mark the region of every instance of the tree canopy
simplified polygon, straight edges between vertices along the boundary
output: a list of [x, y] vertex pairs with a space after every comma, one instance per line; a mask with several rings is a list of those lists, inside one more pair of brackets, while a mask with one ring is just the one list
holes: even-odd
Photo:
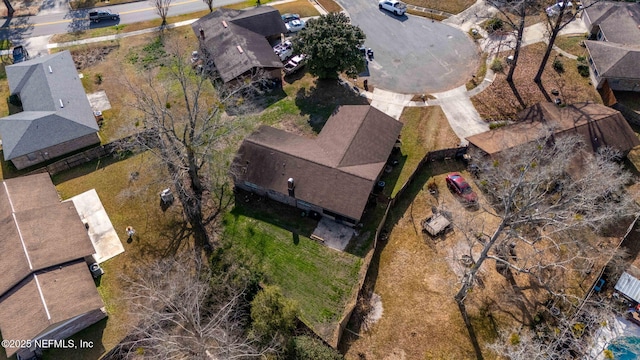
[[306, 26], [296, 37], [294, 44], [296, 51], [308, 55], [307, 66], [310, 73], [322, 79], [336, 79], [340, 72], [345, 72], [349, 75], [354, 75], [360, 72], [364, 67], [364, 59], [358, 48], [363, 45], [366, 36], [359, 27], [350, 24], [348, 17], [341, 13], [329, 13], [318, 18], [309, 20]]

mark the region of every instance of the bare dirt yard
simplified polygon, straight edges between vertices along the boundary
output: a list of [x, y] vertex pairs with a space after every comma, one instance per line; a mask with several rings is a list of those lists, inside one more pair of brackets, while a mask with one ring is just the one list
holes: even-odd
[[[564, 57], [556, 52], [552, 52], [542, 77], [542, 87], [532, 81], [536, 73], [545, 50], [546, 44], [541, 42], [522, 48], [514, 76], [514, 89], [507, 83], [506, 76], [508, 69], [505, 59], [510, 53], [502, 53], [499, 59], [503, 66], [503, 71], [498, 72], [494, 82], [485, 90], [471, 99], [482, 118], [488, 120], [514, 120], [518, 112], [529, 106], [542, 101], [554, 101], [557, 97], [564, 103], [569, 104], [590, 101], [602, 103], [600, 96], [587, 78], [582, 77], [577, 70], [577, 61]], [[553, 64], [555, 60], [561, 63], [564, 70], [560, 72], [554, 69]], [[559, 95], [553, 95], [556, 89]]]

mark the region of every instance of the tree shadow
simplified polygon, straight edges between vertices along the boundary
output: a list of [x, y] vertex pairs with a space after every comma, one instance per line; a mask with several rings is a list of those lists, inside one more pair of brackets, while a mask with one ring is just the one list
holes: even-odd
[[300, 111], [300, 114], [309, 117], [309, 124], [312, 128], [314, 132], [319, 133], [328, 119], [340, 105], [369, 105], [368, 99], [357, 94], [352, 90], [341, 84], [336, 80], [320, 80], [318, 79], [310, 89], [302, 88], [298, 90], [295, 100], [296, 105]]
[[303, 210], [272, 200], [265, 196], [262, 196], [238, 189], [235, 194], [235, 205], [230, 213], [235, 217], [244, 216], [268, 223], [291, 232], [295, 243], [295, 239], [301, 235], [305, 237], [309, 238], [315, 229], [317, 225], [319, 218], [314, 219], [308, 214], [302, 215]]
[[11, 40], [15, 44], [21, 44], [29, 38], [31, 33], [34, 28], [34, 24], [30, 23], [30, 17], [24, 16], [25, 17], [6, 17], [4, 22], [0, 28], [0, 40]]

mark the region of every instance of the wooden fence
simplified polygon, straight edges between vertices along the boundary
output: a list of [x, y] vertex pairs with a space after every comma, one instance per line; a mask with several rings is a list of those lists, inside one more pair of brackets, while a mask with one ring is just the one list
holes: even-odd
[[358, 292], [348, 301], [342, 318], [339, 322], [337, 336], [329, 341], [330, 345], [337, 349], [345, 329], [357, 305], [358, 299], [367, 295], [363, 293], [367, 273], [376, 250], [378, 242], [389, 213], [392, 208], [409, 186], [414, 180], [417, 174], [421, 171], [424, 166], [437, 161], [447, 161], [462, 157], [467, 151], [467, 147], [454, 148], [438, 150], [427, 153], [419, 163], [414, 171], [396, 194], [391, 199], [387, 205], [385, 212], [379, 224], [378, 224], [371, 249], [367, 253], [364, 258], [364, 265], [360, 270], [358, 277]]

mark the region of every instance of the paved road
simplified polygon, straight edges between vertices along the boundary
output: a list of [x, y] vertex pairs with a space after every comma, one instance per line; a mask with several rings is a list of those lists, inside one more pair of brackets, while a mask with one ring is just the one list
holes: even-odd
[[[0, 30], [0, 39], [8, 38], [18, 42], [34, 37], [86, 30], [91, 28], [112, 26], [118, 24], [127, 24], [159, 18], [150, 2], [146, 1], [110, 6], [106, 8], [121, 15], [120, 21], [104, 21], [97, 24], [90, 23], [88, 19], [88, 10], [71, 10], [66, 6], [60, 3], [55, 8], [47, 9], [36, 16], [24, 17], [15, 17], [11, 19], [5, 19]], [[201, 0], [174, 0], [169, 11], [169, 16], [184, 14], [207, 9], [206, 4]], [[238, 0], [219, 0], [214, 2], [215, 6], [221, 6], [236, 2]]]
[[398, 17], [385, 11], [379, 10], [376, 0], [337, 0], [349, 14], [353, 23], [361, 28], [367, 36], [365, 46], [374, 49], [375, 59], [369, 63], [368, 71], [371, 78], [370, 83], [386, 90], [403, 93], [433, 93], [455, 88], [467, 82], [475, 72], [479, 64], [479, 50], [470, 38], [464, 33], [453, 27], [421, 17], [409, 16]]

